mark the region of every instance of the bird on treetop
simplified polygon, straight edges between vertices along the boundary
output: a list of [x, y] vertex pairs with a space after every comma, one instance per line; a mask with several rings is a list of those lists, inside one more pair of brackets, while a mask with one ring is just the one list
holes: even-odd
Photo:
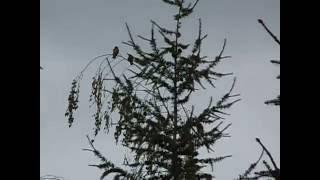
[[128, 54], [128, 60], [130, 63], [130, 65], [133, 65], [133, 61], [134, 57], [130, 54]]
[[113, 58], [114, 60], [117, 56], [119, 52], [119, 49], [116, 45], [113, 50]]

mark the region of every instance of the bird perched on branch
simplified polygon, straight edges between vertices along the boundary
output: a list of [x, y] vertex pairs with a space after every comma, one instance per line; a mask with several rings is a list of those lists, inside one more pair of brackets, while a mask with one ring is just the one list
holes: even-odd
[[133, 61], [134, 57], [130, 54], [128, 54], [128, 60], [130, 63], [130, 65], [133, 65]]
[[119, 52], [119, 49], [116, 45], [113, 50], [113, 58], [114, 60], [117, 56]]

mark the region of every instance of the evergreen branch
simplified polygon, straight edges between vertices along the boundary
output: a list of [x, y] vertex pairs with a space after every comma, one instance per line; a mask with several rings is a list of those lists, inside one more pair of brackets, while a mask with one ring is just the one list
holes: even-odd
[[202, 25], [200, 17], [198, 20], [199, 22], [198, 32], [198, 36], [194, 44], [194, 46], [192, 52], [193, 54], [197, 52], [198, 51], [197, 55], [195, 55], [199, 58], [200, 56], [201, 46], [203, 38], [204, 39], [208, 36], [206, 35], [202, 37], [201, 38], [202, 30]]
[[176, 32], [171, 30], [166, 29], [157, 24], [155, 21], [151, 20], [151, 23], [157, 27], [161, 32], [168, 34], [176, 34]]
[[[267, 169], [268, 171], [268, 172], [272, 172], [273, 171], [269, 164], [265, 161], [263, 161], [263, 163]], [[270, 173], [270, 174], [271, 174], [272, 173]]]
[[[91, 146], [92, 150], [91, 151], [104, 162], [107, 162], [107, 159], [95, 148], [93, 144], [93, 140], [90, 139], [88, 135], [86, 135], [88, 141], [90, 146]], [[86, 150], [88, 149], [83, 149]]]
[[[107, 160], [104, 156], [102, 156], [100, 152], [94, 147], [93, 142], [89, 137], [90, 136], [86, 135], [88, 141], [90, 145], [93, 150], [90, 151], [94, 152], [94, 154], [102, 160], [104, 164], [96, 165], [90, 165], [88, 166], [92, 166], [100, 168], [109, 168], [105, 171], [104, 171], [100, 178], [100, 180], [102, 180], [108, 175], [112, 173], [116, 173], [120, 175], [118, 176], [129, 177], [133, 176], [133, 175], [128, 173], [122, 169], [117, 167], [115, 167], [115, 165]], [[83, 149], [86, 150], [90, 150], [88, 149]]]
[[167, 112], [167, 116], [170, 117], [170, 113], [168, 108], [166, 104], [165, 103], [165, 102], [160, 93], [160, 91], [158, 87], [157, 88], [158, 94], [160, 98], [160, 100], [165, 108]]
[[265, 151], [263, 150], [265, 149], [263, 149], [257, 161], [251, 164], [250, 166], [241, 177], [246, 177], [255, 169], [257, 165], [260, 161], [262, 158]]
[[134, 45], [127, 42], [121, 42], [124, 44], [129, 46], [134, 47]]

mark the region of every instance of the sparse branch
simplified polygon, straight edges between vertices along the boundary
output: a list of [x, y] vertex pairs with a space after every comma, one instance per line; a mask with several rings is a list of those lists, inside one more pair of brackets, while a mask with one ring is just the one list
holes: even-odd
[[189, 119], [190, 119], [189, 115], [188, 115], [186, 110], [184, 106], [182, 105], [184, 104], [180, 104], [188, 120]]
[[[94, 151], [97, 151], [94, 146], [92, 142], [92, 140], [90, 140], [89, 135], [86, 135], [87, 139], [89, 143], [89, 144]], [[83, 150], [87, 150], [89, 149], [85, 149]]]
[[92, 59], [85, 67], [80, 73], [80, 77], [81, 77], [83, 73], [90, 65], [91, 64], [96, 60], [102, 57], [106, 56], [110, 56], [113, 54], [104, 54], [99, 56], [98, 56]]
[[[106, 59], [108, 63], [108, 65], [110, 68], [112, 70], [104, 75], [104, 80], [110, 73], [111, 72], [112, 72], [115, 67], [116, 69], [116, 65], [117, 67], [123, 60], [123, 59], [115, 63], [115, 64], [111, 66], [110, 67], [111, 63], [109, 63], [108, 59]], [[106, 67], [102, 70], [103, 71], [104, 71]]]
[[201, 20], [199, 17], [198, 22], [199, 20], [199, 28], [198, 37], [199, 43], [198, 47], [199, 45], [198, 50], [198, 57], [200, 55], [201, 47], [201, 43], [202, 45], [201, 40], [202, 26]]
[[162, 27], [155, 22], [156, 21], [151, 20], [151, 23], [157, 27], [161, 32], [164, 32], [169, 34], [173, 34], [177, 33], [177, 32], [170, 30], [168, 30]]
[[129, 37], [133, 46], [137, 46], [136, 45], [134, 42], [131, 32], [127, 23], [125, 23], [127, 30], [127, 31], [129, 35]]
[[140, 38], [141, 38], [141, 39], [146, 41], [151, 42], [151, 40], [144, 37], [140, 35], [136, 36]]
[[227, 41], [228, 40], [224, 39], [222, 50], [220, 52], [218, 56], [219, 60], [222, 56], [223, 52], [224, 52]]
[[273, 165], [276, 170], [280, 170], [279, 169], [276, 164], [271, 154], [268, 150], [262, 143], [259, 138], [256, 138], [256, 140], [262, 147], [267, 154], [271, 161]]
[[107, 57], [106, 59], [110, 68], [110, 70], [112, 73], [114, 78], [117, 79], [118, 78], [114, 72], [112, 67]]
[[[228, 93], [230, 95], [234, 88], [236, 82], [236, 78], [234, 78], [233, 81], [232, 85]], [[230, 97], [230, 96], [229, 95], [229, 97]]]
[[[240, 180], [243, 179], [249, 180], [250, 178], [248, 176], [256, 167], [258, 163], [259, 163], [262, 158], [264, 153], [264, 149], [263, 149], [257, 161], [251, 164], [249, 168], [246, 170], [244, 174], [240, 176]], [[257, 178], [256, 176], [255, 178]]]
[[280, 45], [280, 41], [269, 29], [264, 23], [263, 20], [259, 19], [258, 20], [258, 21], [264, 28], [275, 41]]
[[191, 9], [193, 10], [196, 6], [199, 1], [200, 0], [196, 0], [196, 1], [192, 7]]

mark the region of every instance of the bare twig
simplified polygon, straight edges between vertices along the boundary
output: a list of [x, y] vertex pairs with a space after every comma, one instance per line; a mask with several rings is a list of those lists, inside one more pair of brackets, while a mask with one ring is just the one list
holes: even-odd
[[[134, 47], [137, 45], [135, 44], [131, 33], [129, 27], [127, 23], [125, 23], [127, 29], [131, 42]], [[128, 45], [129, 45], [129, 44], [128, 43]]]
[[99, 58], [102, 57], [111, 55], [113, 54], [105, 54], [98, 56], [92, 59], [85, 67], [80, 73], [80, 77], [82, 75], [85, 70], [89, 67], [89, 65]]
[[199, 1], [200, 0], [197, 0], [194, 4], [191, 9], [193, 10]]
[[262, 147], [267, 154], [271, 161], [273, 165], [276, 170], [280, 170], [279, 169], [276, 164], [271, 154], [268, 150], [262, 143], [259, 138], [256, 138], [256, 140]]
[[274, 40], [280, 45], [280, 41], [268, 28], [261, 19], [258, 19], [258, 21], [265, 29]]

